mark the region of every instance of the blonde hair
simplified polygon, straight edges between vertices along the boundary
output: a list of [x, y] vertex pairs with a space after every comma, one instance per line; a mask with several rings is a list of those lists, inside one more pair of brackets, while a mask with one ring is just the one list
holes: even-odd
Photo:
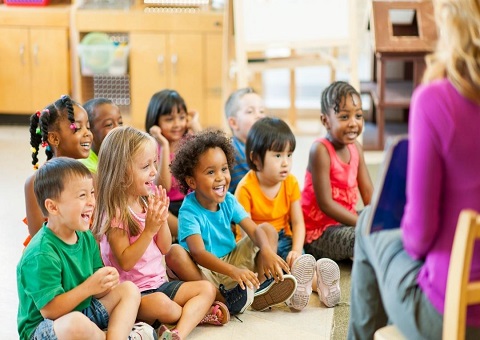
[[427, 57], [427, 68], [424, 75], [423, 82], [427, 83], [437, 79], [448, 78], [457, 90], [464, 96], [474, 101], [479, 102], [478, 95], [480, 88], [480, 2], [477, 0], [434, 0], [435, 12], [437, 28], [439, 32], [439, 37], [435, 52]]
[[132, 127], [119, 127], [110, 131], [103, 142], [99, 154], [96, 189], [96, 193], [97, 203], [94, 216], [94, 221], [92, 230], [95, 236], [99, 238], [108, 232], [110, 226], [113, 221], [122, 222], [128, 226], [128, 232], [130, 236], [135, 236], [139, 234], [141, 230], [139, 224], [130, 214], [127, 201], [128, 197], [127, 193], [128, 189], [133, 183], [131, 175], [133, 164], [133, 159], [137, 153], [142, 150], [145, 145], [149, 143], [155, 143], [155, 140], [148, 134]]

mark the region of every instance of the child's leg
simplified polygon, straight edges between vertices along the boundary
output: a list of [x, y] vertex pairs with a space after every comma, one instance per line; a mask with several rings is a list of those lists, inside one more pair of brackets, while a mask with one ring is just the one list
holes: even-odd
[[[262, 229], [265, 233], [269, 242], [270, 246], [275, 253], [277, 253], [278, 239], [278, 233], [274, 227], [271, 224], [267, 223], [263, 223], [258, 225], [258, 227]], [[256, 256], [255, 261], [255, 267], [258, 274], [258, 278], [261, 284], [266, 279], [265, 274], [263, 270], [264, 267], [262, 261], [261, 256]]]
[[179, 280], [186, 281], [199, 281], [205, 279], [201, 271], [193, 260], [190, 255], [181, 245], [173, 244], [168, 252], [165, 257], [166, 264], [169, 270], [170, 270], [177, 276]]
[[120, 284], [99, 300], [103, 305], [107, 311], [109, 316], [107, 339], [126, 339], [130, 333], [137, 316], [138, 309], [140, 302], [140, 294], [136, 285], [129, 281], [127, 281]]
[[170, 299], [166, 294], [157, 291], [149, 294], [145, 294], [142, 296], [140, 306], [138, 310], [138, 319], [143, 321], [149, 324], [153, 324], [157, 320], [162, 323], [173, 324], [177, 323], [182, 314], [182, 307], [178, 304]]
[[329, 258], [333, 260], [338, 261], [352, 258], [355, 240], [355, 227], [339, 225], [337, 226], [328, 227], [321, 236], [321, 237], [310, 243], [305, 244], [304, 248], [306, 253], [313, 255], [316, 259], [325, 258]]
[[58, 340], [69, 339], [67, 340], [82, 339], [104, 340], [106, 336], [104, 332], [86, 316], [80, 312], [74, 311], [63, 316], [53, 321], [49, 319], [46, 319], [39, 324], [35, 330], [33, 337], [33, 339], [53, 339], [56, 337]]
[[214, 301], [216, 294], [216, 287], [211, 283], [207, 281], [198, 281], [194, 282], [184, 282], [179, 288], [174, 297], [174, 301], [184, 308], [176, 327], [182, 339], [186, 338], [199, 323], [208, 312]]

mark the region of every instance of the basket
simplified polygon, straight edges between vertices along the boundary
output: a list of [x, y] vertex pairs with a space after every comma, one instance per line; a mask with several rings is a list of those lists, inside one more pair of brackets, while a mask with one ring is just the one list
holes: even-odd
[[120, 76], [126, 74], [128, 61], [129, 47], [128, 45], [116, 45], [112, 43], [107, 45], [86, 45], [80, 44], [78, 48], [81, 64], [81, 74], [85, 76], [100, 75], [98, 74]]
[[45, 6], [49, 4], [50, 0], [4, 0], [5, 5], [14, 6]]

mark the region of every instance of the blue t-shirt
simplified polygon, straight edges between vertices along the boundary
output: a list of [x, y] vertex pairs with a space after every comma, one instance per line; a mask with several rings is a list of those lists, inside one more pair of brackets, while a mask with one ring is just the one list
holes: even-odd
[[219, 204], [219, 209], [215, 212], [210, 211], [201, 206], [195, 196], [195, 192], [191, 192], [186, 196], [182, 205], [179, 211], [179, 238], [179, 244], [188, 250], [188, 246], [186, 240], [189, 236], [197, 234], [201, 235], [206, 250], [220, 258], [230, 253], [236, 246], [235, 239], [231, 229], [231, 222], [238, 223], [249, 215], [232, 194], [228, 192], [223, 202]]

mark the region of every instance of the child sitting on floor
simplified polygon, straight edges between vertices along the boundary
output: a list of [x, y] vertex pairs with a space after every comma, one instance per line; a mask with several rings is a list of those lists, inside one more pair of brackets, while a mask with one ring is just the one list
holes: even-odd
[[[230, 182], [230, 169], [233, 163], [233, 148], [229, 140], [221, 130], [207, 130], [186, 138], [180, 145], [171, 166], [172, 173], [179, 182], [180, 188], [184, 193], [191, 192], [186, 196], [179, 215], [179, 246], [172, 246], [172, 250], [166, 257], [167, 265], [179, 278], [188, 281], [206, 278], [220, 288], [216, 297], [226, 302], [231, 314], [242, 313], [251, 303], [254, 310], [264, 310], [273, 305], [286, 301], [296, 290], [296, 279], [291, 275], [283, 275], [290, 272], [287, 263], [276, 254], [277, 242], [277, 234], [274, 228], [268, 224], [256, 225], [228, 189]], [[232, 222], [240, 225], [248, 236], [236, 245], [230, 226]], [[253, 288], [259, 288], [260, 282], [263, 284], [254, 297]]]

